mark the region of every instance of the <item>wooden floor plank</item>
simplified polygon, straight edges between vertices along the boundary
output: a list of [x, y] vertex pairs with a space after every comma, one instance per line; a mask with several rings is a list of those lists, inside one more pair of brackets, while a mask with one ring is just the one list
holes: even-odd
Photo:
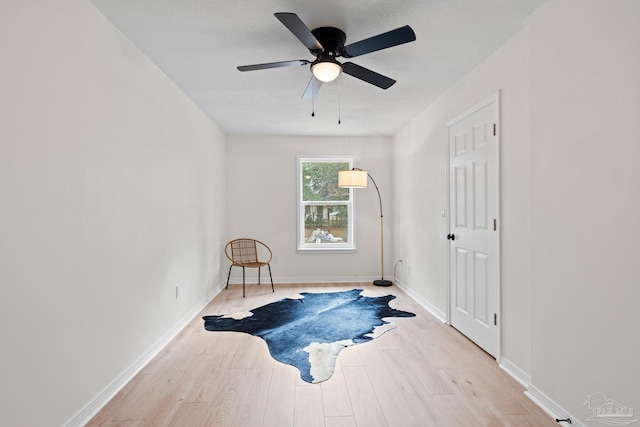
[[325, 417], [353, 417], [353, 412], [344, 376], [342, 365], [338, 361], [334, 372], [330, 380], [320, 383], [322, 394], [324, 414]]
[[463, 399], [459, 399], [464, 402], [466, 407], [473, 413], [475, 419], [479, 425], [488, 426], [498, 426], [505, 425], [504, 418], [495, 407], [492, 402], [472, 380], [460, 370], [443, 370], [439, 372], [445, 377], [449, 379], [455, 386], [455, 392]]
[[342, 350], [339, 355], [338, 362], [342, 367], [351, 366], [363, 366], [362, 361], [358, 352], [356, 346], [349, 346]]
[[278, 362], [274, 362], [272, 368], [271, 379], [268, 390], [263, 426], [276, 426], [289, 427], [294, 425], [294, 411], [295, 389], [297, 370], [290, 366]]
[[[384, 353], [390, 351], [399, 351], [398, 349], [384, 344], [385, 338], [389, 338], [392, 336], [389, 331], [386, 335], [373, 342], [368, 343], [359, 347], [360, 354], [382, 411], [389, 426], [395, 426], [410, 427], [419, 425], [411, 410], [398, 385], [394, 371], [395, 366], [389, 366], [393, 361], [385, 357]], [[382, 351], [380, 347], [387, 349]]]
[[[267, 369], [250, 369], [245, 371], [237, 393], [232, 403], [231, 412], [231, 426], [261, 426], [264, 418], [268, 395], [268, 386], [271, 380], [271, 375], [272, 371]], [[265, 355], [264, 359], [268, 359]]]
[[344, 367], [344, 374], [356, 423], [358, 425], [371, 427], [384, 426], [388, 426], [384, 414], [364, 366], [358, 367], [350, 367]]
[[325, 417], [325, 427], [358, 427], [353, 416], [347, 417]]
[[445, 425], [460, 427], [473, 427], [484, 426], [470, 407], [469, 408], [468, 403], [462, 399], [457, 395], [436, 395], [431, 397], [447, 421]]
[[295, 390], [294, 419], [294, 425], [297, 427], [324, 427], [325, 423], [322, 400], [322, 389], [317, 385], [298, 385]]
[[176, 412], [170, 422], [170, 425], [180, 426], [203, 427], [205, 426], [211, 412], [211, 402], [184, 402]]

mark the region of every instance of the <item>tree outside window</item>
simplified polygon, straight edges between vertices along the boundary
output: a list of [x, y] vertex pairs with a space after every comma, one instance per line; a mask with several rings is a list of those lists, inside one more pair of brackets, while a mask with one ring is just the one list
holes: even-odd
[[298, 179], [299, 195], [299, 238], [298, 249], [303, 251], [350, 250], [355, 249], [353, 242], [353, 206], [352, 199], [353, 195], [352, 190], [338, 187], [338, 171], [352, 169], [352, 157], [324, 157], [312, 158], [306, 157], [299, 159], [299, 175]]

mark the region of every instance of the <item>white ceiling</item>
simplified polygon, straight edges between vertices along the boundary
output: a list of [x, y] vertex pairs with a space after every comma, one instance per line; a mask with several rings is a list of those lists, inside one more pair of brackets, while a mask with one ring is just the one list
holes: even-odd
[[[523, 27], [527, 18], [544, 0], [289, 0], [90, 0], [93, 4], [145, 54], [228, 135], [392, 135]], [[311, 117], [312, 101], [300, 99], [312, 74], [308, 66], [241, 72], [235, 66], [280, 61], [314, 58], [295, 36], [273, 16], [274, 12], [294, 12], [311, 29], [322, 26], [335, 26], [346, 32], [348, 44], [409, 24], [416, 33], [417, 41], [350, 59], [355, 63], [397, 80], [391, 88], [384, 90], [343, 74], [334, 82], [323, 85], [315, 101], [315, 117]]]

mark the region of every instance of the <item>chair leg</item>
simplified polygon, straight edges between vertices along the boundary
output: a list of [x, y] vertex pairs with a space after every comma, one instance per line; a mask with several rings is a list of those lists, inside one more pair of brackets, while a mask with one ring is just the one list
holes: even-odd
[[233, 266], [232, 264], [229, 269], [229, 271], [226, 285], [226, 289], [228, 289], [229, 280], [230, 278], [231, 270]]
[[243, 271], [243, 299], [245, 296], [245, 268], [244, 266], [242, 267]]
[[266, 264], [268, 265], [269, 272], [272, 288], [272, 292], [275, 292], [273, 282], [271, 271], [270, 264]]

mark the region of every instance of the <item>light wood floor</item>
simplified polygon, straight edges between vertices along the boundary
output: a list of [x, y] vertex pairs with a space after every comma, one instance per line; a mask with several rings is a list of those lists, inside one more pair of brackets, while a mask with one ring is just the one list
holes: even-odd
[[200, 315], [193, 321], [109, 403], [90, 421], [89, 426], [271, 426], [277, 427], [398, 426], [557, 426], [555, 422], [523, 394], [523, 388], [498, 367], [496, 361], [451, 327], [441, 323], [397, 287], [379, 288], [367, 283], [322, 285], [277, 285], [275, 294], [268, 286], [247, 285], [247, 297], [243, 299], [240, 284], [223, 291], [203, 310], [202, 315], [231, 313], [248, 310], [285, 297], [294, 297], [300, 292], [322, 292], [364, 288], [367, 296], [393, 294], [398, 297], [389, 304], [394, 308], [414, 312], [417, 317], [393, 319], [398, 327], [370, 342], [346, 348], [340, 353], [333, 376], [321, 384], [308, 384], [300, 379], [297, 369], [275, 361], [270, 357], [266, 344], [259, 338], [242, 333], [205, 331]]

